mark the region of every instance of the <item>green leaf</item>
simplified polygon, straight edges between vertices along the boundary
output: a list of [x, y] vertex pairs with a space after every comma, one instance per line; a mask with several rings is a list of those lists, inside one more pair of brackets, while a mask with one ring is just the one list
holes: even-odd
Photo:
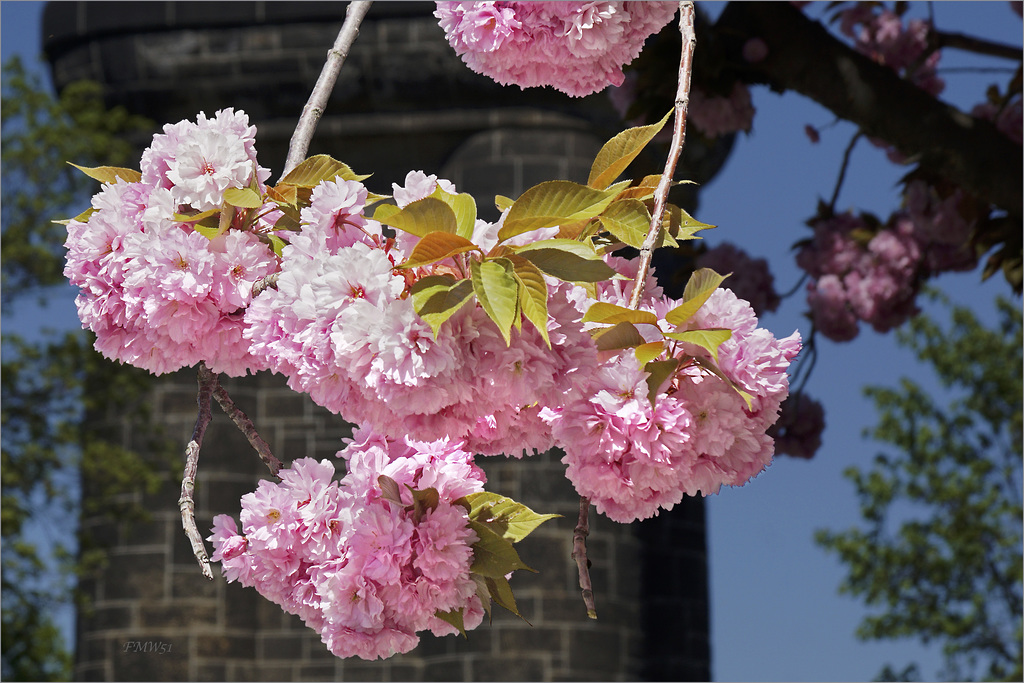
[[650, 228], [651, 215], [642, 201], [635, 199], [614, 201], [598, 218], [604, 228], [623, 243], [638, 249], [642, 247]]
[[517, 542], [523, 539], [544, 522], [562, 515], [554, 514], [538, 514], [528, 507], [514, 500], [495, 493], [484, 491], [467, 495], [463, 498], [469, 505], [469, 516], [471, 520], [487, 524], [490, 529], [511, 542]]
[[659, 341], [642, 344], [635, 348], [635, 352], [639, 365], [643, 366], [657, 358], [663, 352], [665, 347], [664, 342]]
[[463, 609], [460, 608], [446, 612], [438, 609], [433, 615], [457, 628], [460, 634], [468, 639], [468, 636], [465, 631]]
[[671, 204], [666, 208], [670, 209], [668, 215], [671, 221], [669, 228], [669, 233], [678, 240], [701, 239], [695, 236], [696, 232], [706, 229], [715, 229], [717, 226], [698, 221], [688, 214], [686, 211], [675, 205]]
[[267, 187], [267, 198], [279, 204], [297, 205], [298, 201], [298, 195], [296, 186], [284, 183], [280, 183], [272, 187]]
[[738, 393], [745, 403], [748, 410], [752, 410], [752, 395], [747, 392], [738, 384], [728, 377], [713, 363], [699, 357], [694, 357], [693, 360], [704, 368], [724, 381], [729, 386]]
[[[622, 189], [616, 197], [616, 201], [630, 199], [635, 199], [645, 201], [652, 198], [661, 179], [661, 174], [646, 176], [635, 186]], [[680, 183], [671, 183], [672, 186]]]
[[612, 326], [596, 331], [593, 337], [599, 351], [604, 351], [637, 347], [645, 343], [645, 339], [640, 334], [635, 325], [629, 322], [620, 322]]
[[427, 511], [436, 509], [439, 502], [439, 493], [435, 488], [431, 487], [422, 490], [418, 490], [407, 484], [406, 486], [412, 494], [413, 500], [413, 519], [417, 524]]
[[236, 207], [255, 209], [253, 208], [259, 208], [263, 205], [263, 201], [259, 194], [250, 188], [229, 188], [225, 190], [223, 198], [225, 202]]
[[710, 352], [716, 363], [718, 362], [718, 348], [721, 343], [731, 338], [733, 332], [729, 329], [721, 328], [710, 328], [706, 329], [698, 329], [675, 333], [666, 333], [664, 336], [677, 340], [698, 345]]
[[558, 180], [544, 182], [525, 191], [512, 205], [499, 232], [499, 242], [529, 231], [593, 218], [602, 212], [614, 198], [615, 193], [595, 189], [569, 181]]
[[519, 286], [514, 276], [513, 264], [508, 259], [500, 258], [492, 260], [479, 261], [474, 259], [470, 261], [473, 290], [487, 315], [495, 322], [507, 345], [509, 345], [511, 337], [510, 333], [513, 322], [518, 312], [518, 298]]
[[495, 602], [526, 621], [519, 612], [517, 606], [510, 584], [503, 575], [502, 577], [484, 577], [485, 584], [487, 587], [489, 596]]
[[220, 208], [217, 208], [193, 214], [174, 214], [172, 218], [175, 222], [198, 222], [208, 218], [219, 214], [221, 210]]
[[361, 182], [371, 176], [355, 174], [348, 165], [325, 154], [320, 154], [308, 158], [300, 163], [277, 184], [288, 184], [303, 187], [311, 188], [326, 180], [332, 180], [340, 176], [343, 180], [355, 180]]
[[476, 594], [480, 600], [487, 615], [489, 620], [492, 618], [490, 589], [486, 582], [487, 578], [477, 574], [470, 573], [470, 576], [474, 581], [476, 585]]
[[449, 276], [434, 275], [423, 278], [413, 284], [410, 289], [413, 300], [414, 308], [419, 316], [430, 325], [436, 337], [442, 324], [467, 303], [473, 297], [473, 283], [468, 279], [456, 280]]
[[272, 234], [267, 234], [266, 237], [269, 241], [274, 254], [280, 257], [283, 249], [287, 244], [283, 239], [276, 235]]
[[679, 360], [675, 358], [662, 361], [653, 361], [646, 363], [643, 369], [649, 373], [647, 380], [648, 388], [648, 398], [653, 407], [660, 388], [669, 378], [673, 376], [679, 364]]
[[584, 315], [582, 321], [612, 324], [627, 322], [638, 324], [650, 324], [657, 325], [659, 319], [653, 312], [636, 310], [606, 302], [599, 301], [592, 304]]
[[[96, 212], [95, 208], [90, 206], [90, 207], [72, 219], [70, 219], [79, 222], [88, 222], [88, 221], [92, 214]], [[63, 224], [67, 224], [68, 221], [59, 221]]]
[[424, 236], [419, 240], [406, 261], [397, 267], [402, 268], [411, 268], [430, 264], [458, 254], [477, 249], [476, 245], [467, 239], [458, 235], [446, 232], [433, 232]]
[[708, 268], [704, 268], [696, 271], [692, 274], [684, 290], [683, 303], [669, 311], [665, 317], [666, 321], [677, 327], [686, 323], [701, 307], [727, 276], [723, 276]]
[[510, 255], [509, 260], [513, 263], [514, 274], [520, 287], [519, 292], [519, 302], [524, 316], [531, 322], [541, 335], [547, 346], [551, 348], [548, 332], [548, 288], [542, 272], [530, 262], [518, 255]]
[[383, 474], [378, 476], [377, 480], [380, 487], [383, 499], [396, 504], [401, 507], [405, 507], [401, 499], [401, 491], [399, 486], [393, 478]]
[[193, 226], [193, 229], [208, 239], [212, 240], [213, 239], [220, 235], [220, 229], [217, 227], [206, 226], [197, 223], [197, 224]]
[[514, 202], [511, 198], [501, 195], [495, 195], [495, 206], [499, 212], [503, 212], [507, 209], [511, 207]]
[[444, 191], [439, 185], [430, 196], [445, 202], [452, 210], [456, 218], [457, 234], [462, 237], [468, 239], [472, 238], [475, 226], [477, 214], [477, 206], [472, 196], [466, 193], [454, 194]]
[[141, 182], [141, 172], [133, 169], [108, 166], [91, 167], [82, 167], [70, 162], [66, 162], [70, 165], [74, 167], [90, 177], [103, 183], [115, 184], [119, 177], [128, 183]]
[[484, 577], [495, 578], [503, 578], [509, 573], [515, 570], [522, 569], [532, 572], [536, 572], [522, 561], [510, 540], [504, 538], [486, 523], [470, 520], [470, 526], [479, 538], [472, 546], [473, 550], [473, 561], [469, 570]]
[[455, 213], [447, 203], [434, 197], [427, 197], [408, 204], [404, 209], [395, 210], [387, 208], [392, 205], [381, 205], [375, 212], [373, 218], [379, 222], [383, 223], [420, 237], [435, 232], [445, 232], [455, 234], [459, 231]]
[[604, 281], [613, 277], [618, 274], [600, 259], [593, 259], [583, 258], [574, 253], [559, 249], [547, 248], [541, 248], [522, 253], [522, 256], [544, 272], [562, 280], [575, 283]]
[[648, 143], [659, 133], [672, 113], [671, 109], [659, 122], [645, 126], [631, 128], [617, 134], [602, 147], [592, 165], [587, 184], [588, 186], [599, 189], [607, 188], [629, 165]]

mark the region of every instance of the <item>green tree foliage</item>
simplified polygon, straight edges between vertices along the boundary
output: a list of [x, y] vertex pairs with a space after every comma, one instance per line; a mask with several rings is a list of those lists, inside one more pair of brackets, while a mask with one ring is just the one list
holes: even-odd
[[125, 165], [138, 155], [130, 140], [153, 126], [144, 119], [131, 115], [122, 108], [106, 109], [100, 84], [83, 80], [64, 89], [59, 98], [54, 98], [35, 75], [28, 72], [18, 58], [14, 57], [3, 66], [2, 118], [2, 176], [3, 198], [1, 259], [3, 263], [2, 286], [4, 307], [9, 309], [15, 298], [54, 284], [63, 284], [63, 244], [66, 234], [64, 226], [52, 223], [54, 219], [77, 215], [86, 204], [88, 196], [95, 191], [94, 183], [66, 163], [69, 158], [86, 165]]
[[[951, 307], [951, 325], [946, 329], [924, 315], [916, 318], [898, 334], [899, 342], [913, 350], [921, 361], [930, 364], [953, 399], [947, 407], [939, 406], [934, 395], [904, 377], [898, 388], [870, 387], [865, 390], [880, 412], [880, 422], [865, 434], [890, 446], [867, 467], [852, 467], [845, 473], [857, 489], [864, 525], [840, 532], [819, 531], [817, 542], [840, 557], [849, 573], [839, 590], [859, 597], [876, 610], [862, 621], [856, 635], [866, 640], [914, 637], [943, 646], [945, 675], [955, 680], [1022, 680], [1022, 342], [1020, 306], [998, 300], [999, 324], [995, 329], [985, 328], [968, 308]], [[899, 673], [887, 666], [881, 677], [915, 675], [913, 664]]]
[[[3, 334], [0, 379], [2, 516], [2, 676], [4, 680], [63, 680], [71, 676], [71, 658], [54, 615], [72, 604], [76, 577], [104, 559], [75, 537], [80, 507], [79, 473], [103, 473], [92, 478], [105, 488], [93, 500], [98, 507], [84, 512], [127, 519], [143, 512], [131, 504], [114, 507], [118, 492], [153, 489], [160, 481], [155, 467], [106, 438], [96, 418], [119, 411], [137, 417], [147, 373], [107, 363], [92, 348], [92, 336], [81, 331], [60, 335], [49, 333], [31, 341], [17, 335]], [[15, 58], [3, 66], [2, 119], [2, 297], [5, 316], [10, 313], [12, 303], [31, 293], [43, 304], [62, 278], [64, 227], [51, 221], [79, 213], [96, 185], [64, 162], [66, 158], [80, 159], [95, 165], [123, 163], [136, 154], [127, 138], [151, 126], [121, 110], [106, 110], [98, 84], [82, 83], [69, 86], [57, 100]], [[154, 434], [154, 449], [161, 453], [159, 432]]]

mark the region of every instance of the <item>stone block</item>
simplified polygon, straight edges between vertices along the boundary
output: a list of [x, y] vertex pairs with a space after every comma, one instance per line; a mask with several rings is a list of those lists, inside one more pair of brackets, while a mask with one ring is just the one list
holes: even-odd
[[255, 660], [255, 636], [208, 635], [197, 640], [196, 652], [199, 657], [219, 659], [237, 659], [251, 662]]
[[261, 660], [299, 660], [302, 656], [305, 637], [304, 633], [282, 632], [267, 632], [257, 634], [257, 657]]
[[472, 680], [501, 681], [537, 681], [546, 680], [548, 676], [548, 668], [543, 653], [510, 657], [501, 656], [491, 657], [481, 657], [472, 662]]
[[569, 667], [574, 672], [591, 672], [592, 676], [599, 677], [613, 671], [619, 671], [622, 664], [624, 651], [622, 634], [612, 630], [569, 629], [568, 633]]
[[[431, 659], [425, 663], [421, 681], [452, 681], [475, 680], [490, 680], [486, 678], [466, 677], [470, 669], [469, 662], [463, 658], [452, 658], [448, 659]], [[522, 678], [518, 680], [539, 680], [534, 678]]]
[[189, 599], [176, 599], [167, 604], [156, 605], [152, 604], [142, 604], [139, 609], [141, 626], [150, 630], [179, 628], [187, 629], [195, 623], [213, 623], [216, 619], [217, 606], [214, 602]]
[[165, 553], [152, 553], [121, 555], [111, 553], [110, 564], [102, 579], [103, 598], [109, 600], [130, 600], [153, 601], [165, 598], [164, 579], [168, 559]]

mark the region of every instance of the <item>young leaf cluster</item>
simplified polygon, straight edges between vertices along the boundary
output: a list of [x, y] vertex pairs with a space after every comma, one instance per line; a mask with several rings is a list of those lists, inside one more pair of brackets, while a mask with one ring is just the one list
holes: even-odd
[[[492, 600], [521, 618], [509, 583], [505, 576], [518, 569], [534, 572], [519, 556], [513, 545], [526, 537], [542, 523], [561, 515], [551, 514], [538, 514], [526, 506], [509, 498], [488, 492], [478, 492], [460, 498], [454, 503], [465, 508], [469, 518], [469, 524], [479, 539], [473, 544], [473, 561], [470, 568], [471, 575], [477, 585], [477, 593], [489, 616]], [[407, 485], [414, 501], [407, 505], [402, 501], [400, 486], [390, 477], [380, 474], [378, 481], [384, 499], [405, 509], [417, 523], [427, 511], [435, 509], [440, 501], [436, 488], [417, 490]], [[436, 616], [456, 627], [462, 635], [466, 636], [462, 609], [445, 612], [439, 611]]]
[[[652, 222], [649, 208], [660, 176], [647, 176], [634, 186], [630, 180], [613, 183], [666, 123], [668, 114], [659, 123], [625, 130], [604, 145], [595, 159], [586, 185], [564, 180], [546, 181], [528, 189], [515, 201], [498, 195], [494, 203], [504, 214], [495, 244], [486, 249], [475, 241], [477, 209], [471, 195], [449, 193], [439, 187], [430, 196], [401, 207], [382, 204], [373, 215], [375, 220], [420, 238], [402, 269], [433, 268], [416, 280], [411, 289], [415, 309], [437, 334], [442, 324], [474, 299], [494, 322], [508, 345], [513, 327], [520, 330], [525, 318], [550, 346], [547, 329], [548, 276], [586, 286], [618, 276], [603, 260], [601, 256], [625, 245], [640, 248]], [[666, 213], [659, 229], [659, 244], [676, 245], [678, 239], [692, 239], [697, 231], [711, 226], [696, 221], [674, 205]], [[542, 229], [558, 227], [558, 234], [528, 242], [523, 236]]]

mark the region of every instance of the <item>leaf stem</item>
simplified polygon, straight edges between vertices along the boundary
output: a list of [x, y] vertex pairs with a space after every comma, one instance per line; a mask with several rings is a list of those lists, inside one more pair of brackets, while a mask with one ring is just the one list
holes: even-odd
[[206, 429], [212, 418], [211, 397], [217, 384], [217, 377], [201, 362], [199, 366], [197, 378], [199, 388], [197, 397], [198, 413], [192, 437], [186, 448], [186, 463], [182, 483], [181, 495], [178, 502], [181, 513], [183, 528], [204, 576], [209, 579], [213, 579], [209, 557], [195, 521], [194, 512], [195, 508], [193, 495], [198, 466], [199, 454]]
[[673, 175], [682, 151], [684, 142], [692, 71], [692, 63], [696, 42], [694, 23], [694, 2], [680, 2], [680, 30], [682, 38], [682, 49], [678, 76], [672, 139], [665, 167], [655, 192], [655, 202], [648, 234], [640, 250], [640, 264], [628, 308], [636, 309], [639, 305], [652, 256], [662, 225], [662, 220]]
[[288, 154], [281, 177], [283, 178], [304, 159], [317, 125], [325, 109], [341, 68], [358, 34], [360, 25], [372, 2], [368, 0], [355, 0], [350, 2], [346, 10], [346, 17], [333, 46], [328, 52], [327, 58], [308, 101], [304, 107], [298, 123], [290, 141]]

